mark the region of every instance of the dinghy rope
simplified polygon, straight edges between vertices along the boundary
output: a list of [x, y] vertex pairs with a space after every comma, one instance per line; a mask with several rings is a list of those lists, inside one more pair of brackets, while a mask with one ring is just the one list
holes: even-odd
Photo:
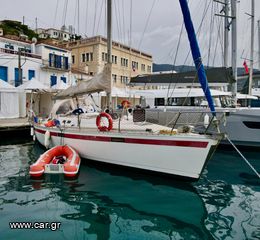
[[238, 149], [235, 145], [229, 138], [230, 137], [226, 136], [227, 139], [234, 148], [243, 159], [252, 170], [257, 176], [260, 180], [260, 175], [256, 170], [250, 163], [243, 155]]

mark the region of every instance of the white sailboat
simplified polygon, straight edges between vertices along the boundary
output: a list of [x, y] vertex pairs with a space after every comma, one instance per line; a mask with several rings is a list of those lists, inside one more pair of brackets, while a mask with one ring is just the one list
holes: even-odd
[[[67, 144], [77, 150], [81, 157], [86, 159], [140, 169], [182, 177], [194, 180], [199, 179], [203, 170], [222, 138], [222, 134], [216, 132], [216, 134], [199, 134], [191, 131], [191, 128], [187, 126], [181, 129], [175, 129], [145, 122], [143, 118], [143, 114], [140, 109], [136, 109], [133, 114], [133, 117], [121, 118], [114, 120], [107, 114], [103, 114], [97, 118], [89, 118], [84, 122], [84, 126], [72, 127], [47, 127], [41, 124], [34, 124], [36, 139], [44, 146], [47, 141], [49, 146], [55, 146], [61, 144]], [[75, 96], [102, 90], [107, 90], [108, 96], [111, 91], [111, 31], [111, 24], [108, 24], [108, 67], [103, 75], [99, 75], [92, 81], [80, 83], [78, 86], [69, 88], [57, 96], [61, 98]], [[184, 17], [190, 16], [186, 0], [181, 0], [180, 3], [182, 8]], [[111, 0], [108, 0], [108, 18], [108, 23], [111, 23]], [[188, 21], [189, 29], [193, 34], [193, 40], [196, 40], [192, 23]], [[199, 65], [199, 71], [204, 69], [199, 56], [194, 57], [200, 61], [195, 63]], [[200, 55], [197, 44], [195, 46], [196, 50], [194, 54]], [[102, 125], [101, 122], [108, 120], [108, 125]], [[204, 83], [205, 91], [208, 91], [207, 83]], [[215, 115], [214, 106], [211, 113]], [[207, 92], [209, 98], [211, 92]], [[138, 121], [138, 116], [142, 119]], [[203, 74], [203, 71], [198, 74]], [[186, 20], [191, 21], [191, 19]]]

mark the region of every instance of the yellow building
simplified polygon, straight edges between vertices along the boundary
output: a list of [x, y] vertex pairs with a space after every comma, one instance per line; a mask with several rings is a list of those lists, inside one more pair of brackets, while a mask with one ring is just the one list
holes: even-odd
[[[126, 84], [130, 81], [130, 78], [140, 74], [150, 74], [152, 71], [152, 56], [150, 55], [117, 42], [113, 42], [112, 45], [112, 87], [124, 88]], [[72, 51], [72, 69], [83, 71], [90, 75], [94, 75], [102, 71], [107, 60], [107, 39], [100, 36], [89, 38], [67, 43], [63, 45]]]

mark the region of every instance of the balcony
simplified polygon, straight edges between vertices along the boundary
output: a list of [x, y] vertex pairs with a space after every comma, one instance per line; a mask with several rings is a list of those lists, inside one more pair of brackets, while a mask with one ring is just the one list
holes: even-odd
[[69, 64], [61, 63], [60, 65], [55, 63], [56, 62], [50, 62], [49, 60], [43, 59], [42, 62], [41, 68], [44, 69], [54, 70], [56, 71], [67, 72], [71, 71], [71, 65]]
[[[41, 59], [41, 56], [36, 54], [26, 52], [22, 51], [21, 54], [21, 56], [29, 57], [32, 58]], [[17, 55], [19, 54], [19, 52], [11, 49], [1, 48], [0, 47], [0, 52], [3, 53], [5, 53]]]

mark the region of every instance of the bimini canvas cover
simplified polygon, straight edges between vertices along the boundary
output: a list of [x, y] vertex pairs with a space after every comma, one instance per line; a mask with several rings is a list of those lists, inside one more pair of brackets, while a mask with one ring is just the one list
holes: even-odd
[[19, 92], [11, 85], [4, 81], [0, 79], [0, 118], [18, 118], [19, 116]]
[[94, 77], [87, 81], [83, 81], [81, 82], [77, 85], [76, 86], [72, 86], [57, 94], [54, 98], [57, 99], [62, 99], [79, 96], [92, 93], [97, 92], [105, 91], [110, 93], [111, 91], [111, 69], [107, 64], [103, 71], [100, 73], [95, 75]]

